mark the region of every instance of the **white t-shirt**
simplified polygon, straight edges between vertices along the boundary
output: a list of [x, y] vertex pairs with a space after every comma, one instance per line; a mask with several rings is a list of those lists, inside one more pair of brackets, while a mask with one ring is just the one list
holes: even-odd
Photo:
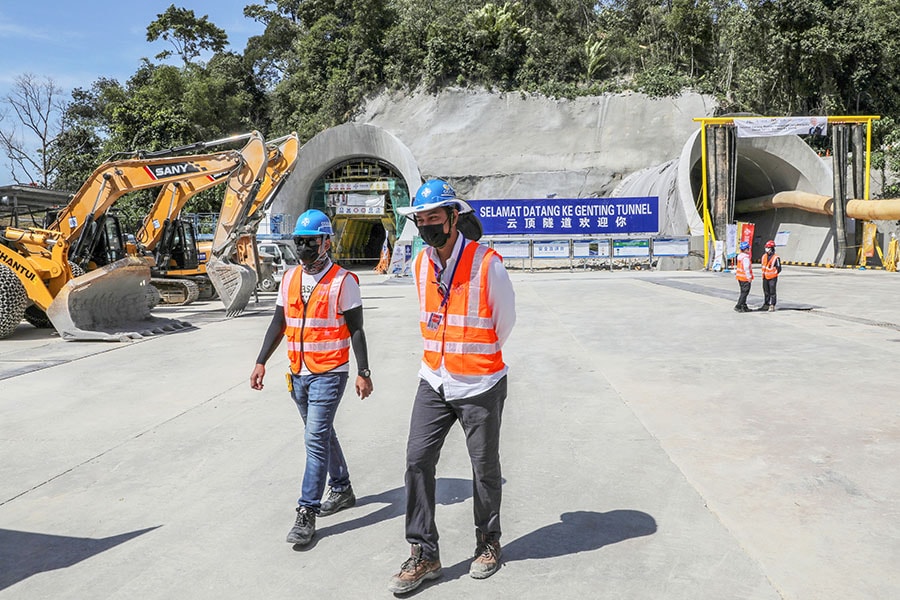
[[[314, 287], [330, 269], [333, 263], [329, 262], [319, 273], [311, 275], [303, 271], [301, 266], [293, 267], [283, 275], [275, 305], [283, 308], [287, 302], [287, 297], [293, 277], [298, 274], [302, 275], [301, 289], [304, 303], [308, 301]], [[338, 313], [342, 314], [349, 310], [362, 306], [361, 291], [357, 280], [351, 276], [346, 276], [342, 284], [338, 299]], [[349, 362], [332, 370], [331, 372], [349, 372]], [[300, 375], [307, 375], [311, 374], [304, 362], [301, 369]]]

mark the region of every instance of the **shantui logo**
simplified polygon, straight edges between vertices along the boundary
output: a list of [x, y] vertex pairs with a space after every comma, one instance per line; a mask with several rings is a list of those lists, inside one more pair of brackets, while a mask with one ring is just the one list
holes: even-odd
[[17, 261], [11, 254], [7, 253], [4, 247], [0, 244], [0, 262], [1, 262], [9, 266], [13, 271], [22, 275], [30, 281], [34, 281], [36, 278], [36, 274], [26, 265]]
[[190, 173], [196, 173], [201, 172], [201, 169], [191, 162], [182, 162], [178, 163], [171, 163], [162, 165], [146, 166], [144, 168], [148, 175], [154, 180], [163, 179], [182, 175]]

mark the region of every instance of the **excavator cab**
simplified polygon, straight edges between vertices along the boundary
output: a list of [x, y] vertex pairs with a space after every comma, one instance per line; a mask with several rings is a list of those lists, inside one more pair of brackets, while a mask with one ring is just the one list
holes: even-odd
[[160, 274], [164, 274], [171, 270], [196, 270], [200, 264], [197, 246], [196, 232], [192, 220], [172, 219], [164, 223], [161, 238], [154, 254], [156, 268]]
[[95, 222], [80, 254], [70, 251], [70, 260], [86, 271], [94, 270], [99, 267], [105, 266], [125, 258], [125, 239], [118, 216], [110, 212], [98, 218]]

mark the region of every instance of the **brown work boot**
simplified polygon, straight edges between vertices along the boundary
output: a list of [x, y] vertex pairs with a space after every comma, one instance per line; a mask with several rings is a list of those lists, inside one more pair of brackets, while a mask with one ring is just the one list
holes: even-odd
[[500, 568], [501, 548], [499, 541], [487, 539], [478, 534], [479, 541], [475, 551], [475, 558], [471, 564], [469, 573], [472, 578], [479, 579], [484, 579], [490, 577]]
[[442, 575], [442, 568], [439, 560], [430, 560], [422, 556], [422, 549], [420, 545], [416, 544], [411, 546], [411, 555], [401, 566], [400, 572], [391, 578], [388, 589], [395, 594], [403, 594], [413, 591], [426, 580], [435, 579]]

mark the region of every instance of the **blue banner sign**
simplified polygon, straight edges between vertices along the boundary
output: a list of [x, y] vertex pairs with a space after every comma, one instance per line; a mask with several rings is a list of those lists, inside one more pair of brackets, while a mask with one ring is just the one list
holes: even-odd
[[594, 235], [655, 234], [659, 232], [659, 200], [656, 196], [632, 198], [520, 199], [477, 200], [468, 201], [481, 221], [485, 235]]

